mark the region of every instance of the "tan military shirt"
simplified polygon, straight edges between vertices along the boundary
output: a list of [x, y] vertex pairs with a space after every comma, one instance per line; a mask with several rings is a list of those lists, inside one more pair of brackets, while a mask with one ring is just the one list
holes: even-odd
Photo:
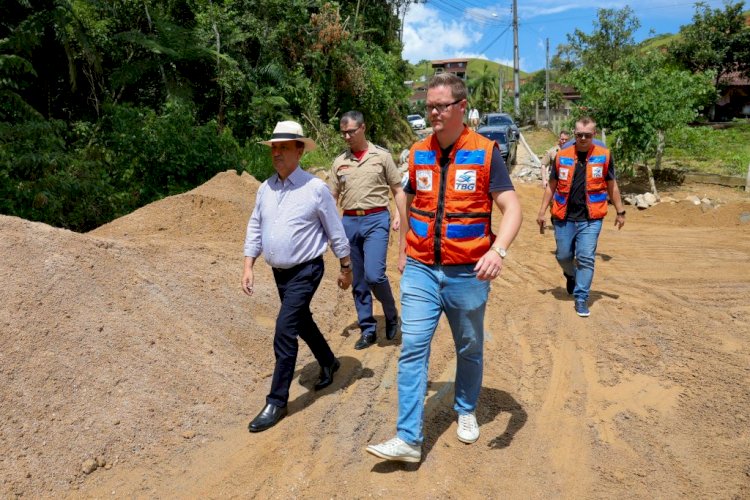
[[550, 167], [554, 163], [554, 159], [556, 155], [560, 148], [559, 145], [556, 145], [545, 152], [545, 153], [541, 161], [542, 166]]
[[541, 161], [541, 171], [542, 183], [545, 187], [548, 183], [551, 168], [553, 168], [554, 162], [556, 155], [560, 149], [560, 145], [556, 145], [545, 152], [545, 153]]
[[368, 150], [359, 162], [349, 149], [337, 157], [333, 162], [331, 172], [328, 183], [332, 193], [339, 195], [340, 204], [343, 210], [368, 209], [389, 206], [389, 197], [390, 187], [401, 183], [401, 176], [389, 151], [385, 149], [368, 142]]

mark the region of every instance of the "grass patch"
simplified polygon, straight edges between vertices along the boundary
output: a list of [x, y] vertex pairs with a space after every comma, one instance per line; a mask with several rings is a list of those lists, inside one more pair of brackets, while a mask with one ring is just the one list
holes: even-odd
[[534, 129], [523, 131], [522, 133], [531, 150], [536, 154], [540, 156], [544, 154], [549, 149], [556, 145], [557, 141], [557, 137], [550, 129], [544, 128], [534, 128]]
[[742, 120], [729, 123], [719, 128], [714, 128], [710, 126], [686, 127], [674, 131], [667, 135], [666, 140], [665, 159], [663, 166], [693, 172], [726, 175], [743, 176], [747, 171], [750, 160], [750, 122]]

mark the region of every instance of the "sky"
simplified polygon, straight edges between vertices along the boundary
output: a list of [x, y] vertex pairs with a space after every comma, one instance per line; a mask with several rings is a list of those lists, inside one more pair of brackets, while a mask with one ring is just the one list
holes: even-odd
[[[491, 0], [427, 0], [423, 3], [410, 5], [404, 20], [403, 42], [404, 46], [402, 57], [413, 64], [424, 59], [430, 60], [456, 58], [481, 58], [513, 66], [512, 0], [497, 1]], [[566, 34], [572, 34], [576, 28], [587, 34], [592, 33], [599, 8], [619, 9], [630, 6], [642, 27], [635, 33], [635, 41], [639, 42], [655, 35], [679, 32], [680, 26], [690, 24], [695, 10], [695, 2], [675, 0], [634, 0], [628, 3], [595, 0], [591, 3], [547, 0], [518, 0], [519, 66], [522, 71], [531, 72], [545, 68], [545, 44], [548, 37], [551, 61], [558, 45], [567, 42]], [[722, 0], [705, 0], [711, 8], [723, 8]]]

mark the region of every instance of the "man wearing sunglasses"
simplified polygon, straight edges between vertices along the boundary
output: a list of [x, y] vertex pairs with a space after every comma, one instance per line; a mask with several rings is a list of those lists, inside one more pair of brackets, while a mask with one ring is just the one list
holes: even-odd
[[[354, 110], [343, 114], [340, 123], [340, 131], [349, 148], [334, 160], [328, 184], [334, 198], [339, 201], [343, 210], [343, 226], [350, 244], [353, 276], [352, 289], [361, 335], [355, 344], [355, 349], [364, 349], [376, 343], [377, 323], [373, 315], [373, 304], [372, 295], [381, 302], [385, 319], [385, 338], [390, 341], [397, 335], [398, 315], [392, 290], [386, 274], [386, 259], [390, 229], [398, 232], [402, 219], [406, 217], [406, 197], [401, 186], [401, 176], [389, 151], [371, 143], [366, 139], [364, 118], [361, 112]], [[389, 207], [389, 191], [394, 195], [396, 210], [391, 225]]]
[[[491, 281], [500, 275], [507, 249], [517, 235], [522, 219], [521, 208], [497, 144], [470, 129], [462, 123], [466, 106], [466, 87], [463, 80], [451, 73], [442, 73], [430, 79], [426, 100], [427, 112], [433, 131], [431, 135], [413, 145], [409, 154], [409, 179], [405, 189], [409, 211], [408, 232], [402, 232], [403, 245], [399, 260], [401, 278], [402, 345], [398, 365], [398, 417], [395, 437], [382, 443], [368, 446], [366, 451], [384, 460], [420, 462], [423, 439], [424, 400], [427, 388], [430, 345], [442, 313], [448, 318], [456, 352], [456, 367], [454, 409], [458, 416], [457, 439], [468, 444], [476, 442], [480, 434], [475, 412], [482, 383], [483, 367], [484, 316]], [[503, 213], [496, 236], [491, 227], [493, 203]]]
[[589, 293], [593, 279], [596, 247], [604, 218], [607, 212], [607, 200], [611, 200], [616, 210], [615, 226], [620, 230], [625, 222], [625, 210], [616, 180], [614, 165], [609, 149], [595, 142], [596, 124], [590, 117], [583, 117], [575, 123], [575, 143], [562, 149], [557, 153], [536, 222], [543, 228], [547, 208], [552, 200], [551, 212], [556, 242], [556, 258], [563, 271], [567, 293], [574, 296], [576, 314], [587, 318], [590, 314], [588, 305]]

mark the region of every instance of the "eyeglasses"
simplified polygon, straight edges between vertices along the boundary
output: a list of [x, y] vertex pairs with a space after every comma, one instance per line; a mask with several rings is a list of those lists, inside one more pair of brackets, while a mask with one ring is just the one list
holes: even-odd
[[459, 99], [447, 104], [434, 104], [426, 103], [426, 112], [429, 116], [433, 110], [437, 111], [439, 115], [440, 114], [444, 113], [449, 107], [462, 101], [464, 99]]
[[342, 130], [341, 133], [342, 137], [346, 138], [348, 136], [353, 136], [361, 127], [361, 125], [357, 127], [352, 129], [346, 130]]
[[589, 133], [577, 132], [575, 134], [576, 138], [581, 139], [591, 139], [594, 135], [593, 133]]

